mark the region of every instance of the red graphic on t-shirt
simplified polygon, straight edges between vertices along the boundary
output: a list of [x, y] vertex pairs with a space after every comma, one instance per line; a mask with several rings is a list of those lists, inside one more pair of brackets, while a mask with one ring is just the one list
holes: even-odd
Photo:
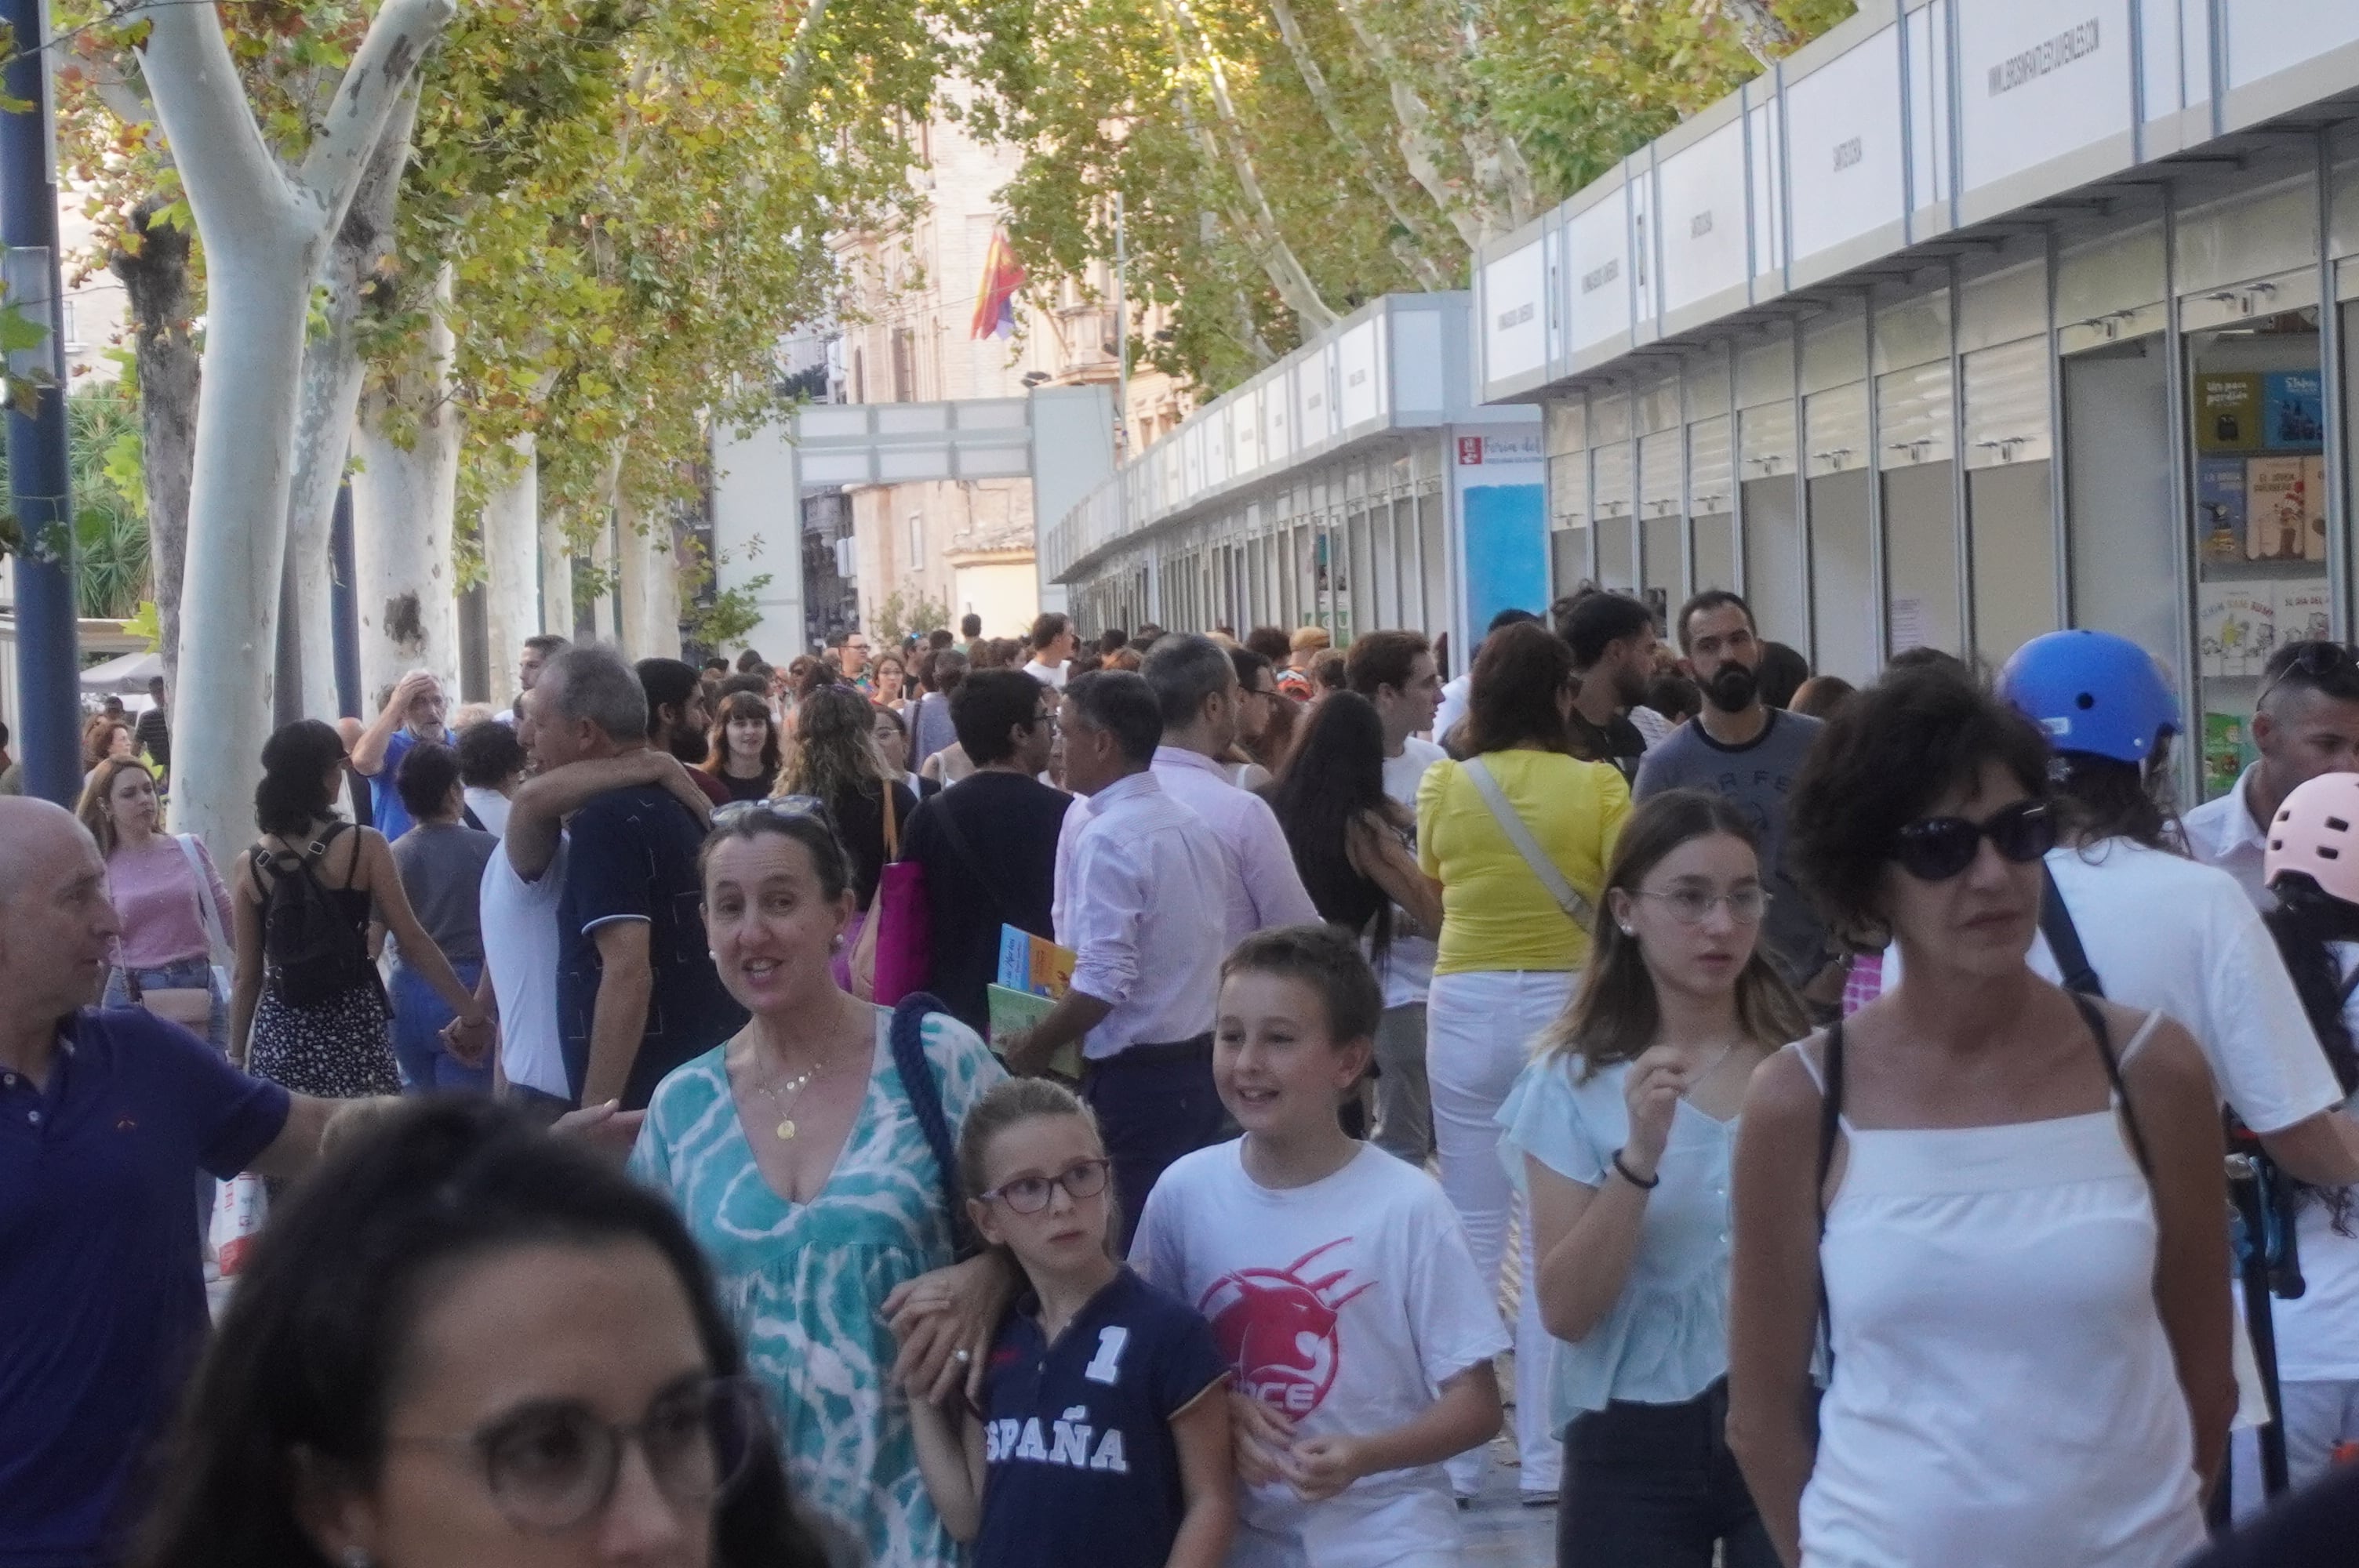
[[1335, 1381], [1340, 1361], [1339, 1313], [1346, 1303], [1375, 1286], [1373, 1280], [1340, 1295], [1334, 1293], [1350, 1276], [1347, 1269], [1313, 1280], [1302, 1277], [1304, 1269], [1318, 1256], [1353, 1239], [1348, 1236], [1321, 1246], [1282, 1269], [1245, 1269], [1233, 1271], [1210, 1286], [1198, 1303], [1235, 1371], [1237, 1388], [1294, 1419], [1316, 1411]]

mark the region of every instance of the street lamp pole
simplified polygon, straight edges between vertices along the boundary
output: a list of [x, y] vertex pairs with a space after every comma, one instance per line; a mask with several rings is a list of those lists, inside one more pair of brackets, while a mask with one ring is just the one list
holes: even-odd
[[9, 354], [9, 376], [35, 384], [29, 416], [11, 400], [6, 420], [11, 498], [23, 546], [14, 564], [20, 740], [27, 793], [71, 806], [80, 785], [78, 627], [75, 614], [73, 515], [70, 488], [52, 113], [44, 0], [0, 0], [0, 21], [12, 36], [0, 88], [24, 109], [0, 113], [0, 276], [7, 303], [46, 333], [38, 345]]

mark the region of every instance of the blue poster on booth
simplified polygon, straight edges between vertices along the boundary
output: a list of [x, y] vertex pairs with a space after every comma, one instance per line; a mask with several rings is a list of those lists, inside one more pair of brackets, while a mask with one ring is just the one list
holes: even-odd
[[1495, 613], [1513, 607], [1544, 613], [1549, 598], [1545, 477], [1538, 431], [1457, 436], [1454, 468], [1460, 501], [1465, 566], [1464, 591], [1469, 637], [1478, 639]]

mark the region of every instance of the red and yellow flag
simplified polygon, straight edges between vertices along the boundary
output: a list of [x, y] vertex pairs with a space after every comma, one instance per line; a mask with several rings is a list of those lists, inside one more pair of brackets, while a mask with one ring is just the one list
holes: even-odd
[[1003, 230], [995, 230], [986, 254], [970, 337], [974, 340], [1012, 335], [1015, 329], [1014, 299], [1027, 279]]

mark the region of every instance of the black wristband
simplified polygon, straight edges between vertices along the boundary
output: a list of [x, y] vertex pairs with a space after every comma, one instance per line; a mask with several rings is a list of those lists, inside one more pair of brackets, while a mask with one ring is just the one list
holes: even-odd
[[1659, 1172], [1650, 1179], [1640, 1179], [1624, 1162], [1622, 1151], [1617, 1149], [1610, 1159], [1613, 1169], [1625, 1181], [1641, 1191], [1650, 1191], [1658, 1186], [1661, 1179]]

